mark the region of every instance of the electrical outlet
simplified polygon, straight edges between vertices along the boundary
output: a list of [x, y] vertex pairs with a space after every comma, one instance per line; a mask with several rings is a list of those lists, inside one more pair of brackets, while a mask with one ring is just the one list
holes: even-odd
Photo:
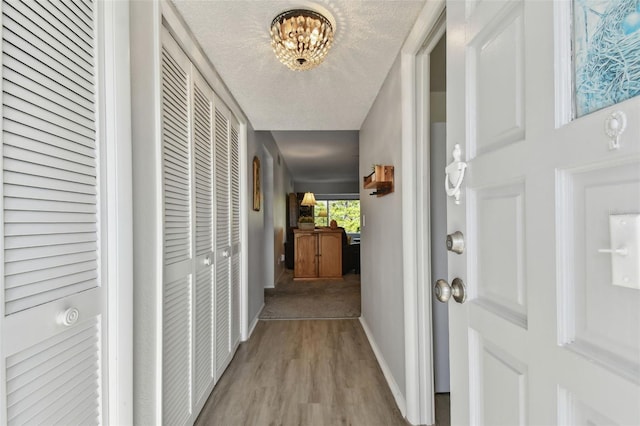
[[285, 260], [285, 256], [286, 255], [282, 254], [280, 256], [280, 262], [284, 262]]

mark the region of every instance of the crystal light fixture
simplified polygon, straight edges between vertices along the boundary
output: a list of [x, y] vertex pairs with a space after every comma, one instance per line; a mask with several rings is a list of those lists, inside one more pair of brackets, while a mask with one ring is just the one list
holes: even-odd
[[314, 68], [322, 63], [332, 44], [335, 30], [328, 18], [315, 11], [302, 9], [295, 9], [280, 13], [273, 19], [270, 30], [271, 40], [271, 45], [278, 59], [292, 70], [308, 70]]

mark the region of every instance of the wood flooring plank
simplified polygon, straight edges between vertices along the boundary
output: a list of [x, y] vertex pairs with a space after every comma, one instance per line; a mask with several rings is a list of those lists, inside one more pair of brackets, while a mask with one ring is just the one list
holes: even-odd
[[250, 340], [240, 346], [233, 360], [215, 388], [196, 421], [196, 425], [254, 426], [271, 425], [382, 425], [386, 426], [407, 425], [398, 409], [361, 326], [357, 319], [332, 320], [259, 321]]

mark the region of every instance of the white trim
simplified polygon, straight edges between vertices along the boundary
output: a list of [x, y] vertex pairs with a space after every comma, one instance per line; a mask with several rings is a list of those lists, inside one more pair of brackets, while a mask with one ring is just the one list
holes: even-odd
[[376, 343], [370, 330], [364, 318], [359, 316], [359, 320], [380, 367], [392, 393], [396, 403], [403, 417], [405, 417], [407, 408], [406, 401], [400, 388], [396, 381], [394, 380], [393, 375], [388, 365]]
[[248, 239], [249, 207], [247, 197], [241, 195], [250, 193], [247, 172], [248, 165], [247, 131], [248, 126], [246, 122], [240, 122], [239, 127], [239, 139], [240, 195], [240, 243], [241, 247], [240, 262], [240, 325], [241, 341], [245, 341], [249, 339], [255, 325], [250, 326], [249, 317], [249, 298], [248, 259]]
[[253, 333], [257, 325], [260, 320], [260, 316], [263, 310], [264, 310], [265, 305], [264, 302], [253, 319], [250, 325], [249, 330], [247, 334], [245, 339], [243, 339], [243, 342], [249, 340]]
[[133, 424], [133, 310], [133, 246], [132, 231], [133, 221], [132, 190], [131, 113], [129, 49], [129, 4], [124, 2], [99, 2], [98, 7], [101, 32], [100, 57], [103, 76], [102, 82], [103, 100], [102, 111], [105, 162], [106, 192], [107, 251], [106, 255], [107, 281], [107, 339], [108, 363], [107, 416], [109, 424], [129, 425]]
[[162, 20], [159, 2], [133, 0], [130, 4], [130, 27], [131, 95], [133, 170], [133, 194], [135, 201], [133, 235], [135, 243], [134, 248], [134, 358], [134, 424], [162, 424], [162, 367], [163, 255], [162, 232], [163, 215], [162, 174], [160, 77], [161, 37]]
[[572, 77], [573, 55], [571, 43], [571, 38], [572, 25], [567, 25], [567, 22], [573, 22], [572, 4], [567, 1], [561, 1], [559, 2], [554, 2], [554, 60], [555, 64], [554, 73], [555, 82], [554, 86], [555, 96], [555, 127], [559, 128], [569, 123], [573, 118], [573, 82]]
[[[0, 402], [0, 425], [8, 424], [7, 417], [6, 400], [7, 402], [6, 359], [7, 355], [5, 340], [6, 327], [5, 326], [6, 317], [5, 312], [5, 268], [4, 261], [0, 261], [0, 290], [0, 343], [0, 375]], [[4, 172], [0, 174], [0, 224], [3, 224], [0, 228], [0, 253], [4, 256], [5, 251], [4, 246], [5, 234], [4, 230]], [[0, 79], [0, 103], [4, 106], [4, 87], [2, 79]], [[4, 139], [0, 139], [0, 161], [4, 162]], [[0, 110], [0, 135], [3, 135], [3, 122], [4, 112]], [[4, 21], [2, 13], [4, 11], [2, 3], [0, 6], [0, 22], [4, 27]], [[2, 69], [3, 61], [2, 55], [0, 55], [0, 70]], [[4, 171], [3, 166], [0, 166], [0, 170]]]
[[430, 228], [424, 214], [419, 214], [418, 205], [424, 205], [424, 198], [428, 198], [428, 188], [424, 187], [423, 173], [428, 169], [418, 155], [423, 153], [424, 147], [418, 139], [418, 128], [420, 121], [417, 116], [417, 55], [445, 9], [445, 0], [435, 0], [426, 3], [402, 48], [401, 56], [402, 104], [402, 194], [403, 280], [405, 315], [405, 373], [406, 387], [405, 391], [407, 419], [412, 424], [432, 424], [434, 420], [433, 395], [433, 380], [431, 346], [432, 335], [431, 328], [431, 316], [423, 313], [430, 312], [430, 293], [422, 290], [430, 287], [430, 269], [428, 265], [421, 267], [424, 262], [419, 261], [429, 250], [423, 243], [425, 238], [429, 240]]

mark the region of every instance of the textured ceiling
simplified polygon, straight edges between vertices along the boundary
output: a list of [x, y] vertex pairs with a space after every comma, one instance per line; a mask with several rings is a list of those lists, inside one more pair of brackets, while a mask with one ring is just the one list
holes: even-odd
[[[174, 0], [177, 9], [256, 130], [359, 130], [390, 68], [424, 4], [424, 0], [371, 1], [367, 0], [319, 0], [316, 4], [330, 12], [336, 20], [336, 34], [333, 46], [323, 64], [313, 70], [300, 72], [291, 71], [277, 60], [270, 46], [269, 27], [272, 20], [278, 13], [290, 8], [309, 7], [310, 3], [305, 1], [274, 1]], [[294, 167], [285, 154], [290, 169]]]

